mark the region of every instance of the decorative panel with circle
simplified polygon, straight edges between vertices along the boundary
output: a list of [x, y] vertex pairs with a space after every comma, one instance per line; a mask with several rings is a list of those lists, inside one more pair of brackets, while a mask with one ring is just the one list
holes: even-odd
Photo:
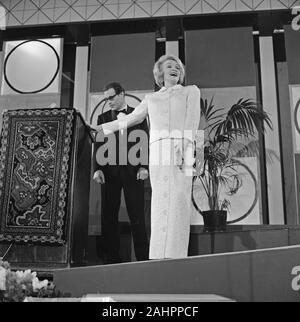
[[45, 39], [18, 41], [9, 41], [5, 43], [5, 49], [3, 71], [2, 87], [1, 91], [2, 95], [17, 94], [57, 93], [59, 93], [61, 61], [61, 44], [62, 40], [58, 38], [52, 39]]

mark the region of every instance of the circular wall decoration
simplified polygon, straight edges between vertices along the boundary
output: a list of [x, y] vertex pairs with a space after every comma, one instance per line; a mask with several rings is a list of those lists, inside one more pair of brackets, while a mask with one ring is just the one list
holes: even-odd
[[300, 129], [297, 116], [298, 115], [298, 111], [300, 106], [300, 99], [299, 99], [296, 105], [294, 113], [294, 121], [297, 132], [300, 134]]
[[4, 63], [4, 78], [9, 87], [14, 91], [21, 94], [33, 94], [42, 92], [52, 84], [58, 74], [60, 66], [60, 59], [58, 54], [54, 47], [46, 41], [40, 40], [28, 40], [23, 42], [22, 42], [13, 48], [6, 57]]

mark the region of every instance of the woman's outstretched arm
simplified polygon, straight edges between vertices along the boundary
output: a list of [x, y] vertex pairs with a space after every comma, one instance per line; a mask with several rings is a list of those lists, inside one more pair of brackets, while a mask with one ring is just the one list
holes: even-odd
[[[126, 129], [135, 125], [142, 123], [143, 121], [146, 117], [148, 113], [148, 109], [147, 98], [145, 98], [135, 109], [133, 112], [125, 116], [121, 119], [115, 120], [111, 122], [105, 123], [99, 126], [93, 127], [93, 129], [99, 133], [102, 138], [103, 133], [105, 136], [117, 131], [121, 130]], [[96, 141], [98, 141], [98, 136], [97, 134]]]

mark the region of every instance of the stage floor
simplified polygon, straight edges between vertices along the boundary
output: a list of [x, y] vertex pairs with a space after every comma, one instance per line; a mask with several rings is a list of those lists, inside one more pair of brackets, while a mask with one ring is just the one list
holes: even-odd
[[105, 265], [54, 270], [54, 282], [58, 290], [76, 297], [82, 297], [89, 293], [98, 296], [118, 294], [123, 300], [130, 297], [133, 302], [149, 293], [154, 298], [158, 293], [162, 297], [169, 294], [176, 297], [182, 294], [193, 297], [202, 294], [212, 294], [236, 301], [256, 302], [263, 301], [293, 301], [300, 302], [300, 292], [293, 288], [299, 277], [292, 274], [298, 266], [300, 273], [300, 245], [294, 246], [208, 255], [196, 256], [180, 259], [174, 259]]

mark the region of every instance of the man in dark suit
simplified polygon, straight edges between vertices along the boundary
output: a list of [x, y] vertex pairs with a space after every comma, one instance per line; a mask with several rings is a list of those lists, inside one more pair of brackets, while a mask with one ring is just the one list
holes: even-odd
[[[103, 244], [104, 262], [108, 264], [120, 262], [120, 240], [118, 228], [118, 217], [120, 206], [122, 188], [124, 191], [125, 202], [130, 221], [134, 247], [136, 257], [139, 261], [148, 259], [149, 245], [146, 230], [144, 211], [144, 182], [148, 177], [148, 130], [147, 121], [145, 120], [140, 124], [132, 127], [127, 130], [114, 133], [109, 137], [103, 138], [104, 142], [99, 142], [95, 144], [94, 162], [94, 179], [97, 183], [102, 184], [101, 195], [102, 193], [102, 228]], [[104, 87], [104, 93], [110, 108], [110, 110], [98, 116], [97, 124], [99, 125], [119, 119], [132, 112], [134, 108], [127, 106], [125, 99], [125, 92], [122, 86], [118, 83], [110, 83]], [[139, 160], [137, 163], [130, 159], [130, 149], [138, 143], [136, 142], [130, 142], [130, 134], [143, 133], [146, 140], [140, 139], [141, 146], [137, 154]], [[142, 152], [147, 156], [142, 163], [140, 157]], [[107, 143], [112, 141], [112, 145]], [[109, 155], [113, 157], [106, 157]]]

